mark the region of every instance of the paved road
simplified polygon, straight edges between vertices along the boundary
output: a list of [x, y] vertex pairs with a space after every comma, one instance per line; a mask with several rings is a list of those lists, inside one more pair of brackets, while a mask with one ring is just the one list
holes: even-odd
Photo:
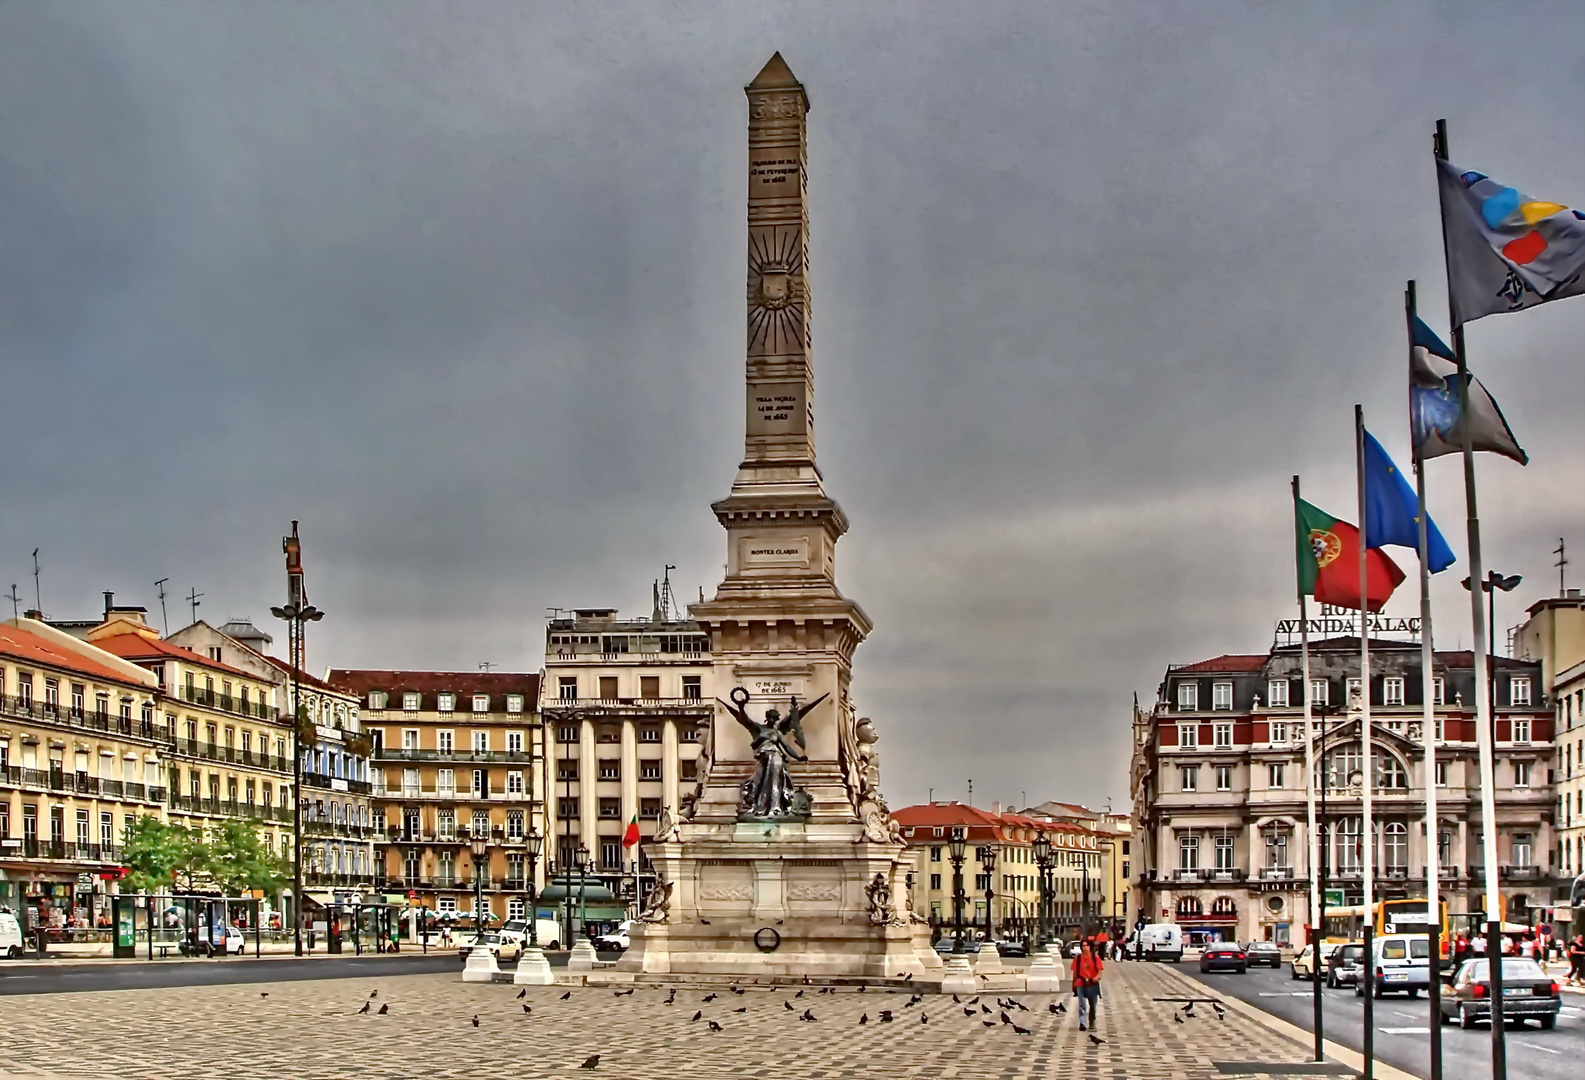
[[26, 995], [111, 990], [124, 990], [253, 983], [461, 972], [456, 952], [427, 954], [375, 955], [280, 959], [169, 960], [133, 963], [30, 964], [24, 961], [0, 961], [0, 995]]
[[[1579, 1080], [1585, 1052], [1585, 997], [1567, 994], [1556, 1029], [1544, 1032], [1533, 1022], [1507, 1031], [1508, 1075], [1516, 1080]], [[1292, 981], [1289, 969], [1257, 968], [1242, 975], [1231, 973], [1200, 974], [1197, 963], [1184, 962], [1179, 970], [1211, 986], [1219, 994], [1240, 999], [1312, 1032], [1313, 1008], [1309, 984]], [[1376, 1059], [1420, 1076], [1429, 1076], [1430, 1013], [1426, 996], [1412, 999], [1396, 995], [1375, 1000]], [[1491, 1075], [1490, 1028], [1482, 1026], [1466, 1032], [1455, 1026], [1442, 1026], [1444, 1077], [1456, 1080], [1481, 1080]], [[1324, 1033], [1328, 1039], [1358, 1050], [1362, 1047], [1363, 1003], [1350, 989], [1324, 990]]]

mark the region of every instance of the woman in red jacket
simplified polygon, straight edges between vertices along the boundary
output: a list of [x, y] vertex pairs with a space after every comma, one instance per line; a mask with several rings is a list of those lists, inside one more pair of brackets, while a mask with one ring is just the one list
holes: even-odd
[[1096, 1026], [1099, 1018], [1100, 982], [1105, 965], [1090, 940], [1084, 940], [1080, 952], [1073, 965], [1073, 989], [1079, 1000], [1079, 1028], [1083, 1031]]

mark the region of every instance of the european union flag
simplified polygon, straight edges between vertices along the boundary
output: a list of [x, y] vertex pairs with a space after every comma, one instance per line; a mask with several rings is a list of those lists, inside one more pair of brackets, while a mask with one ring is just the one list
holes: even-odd
[[[1367, 548], [1402, 546], [1419, 551], [1417, 493], [1376, 439], [1367, 430], [1364, 434], [1364, 471], [1366, 514], [1365, 530]], [[1436, 525], [1428, 516], [1427, 520], [1428, 566], [1432, 573], [1439, 573], [1455, 562], [1455, 557]]]

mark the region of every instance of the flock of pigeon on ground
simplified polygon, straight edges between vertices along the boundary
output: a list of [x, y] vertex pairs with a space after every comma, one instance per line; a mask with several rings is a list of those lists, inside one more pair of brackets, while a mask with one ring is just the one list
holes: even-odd
[[[977, 1018], [985, 1029], [1008, 1028], [1014, 1035], [1029, 1036], [1033, 1030], [1018, 1023], [1014, 1015], [1032, 1011], [1015, 997], [995, 997], [995, 1007], [982, 1001], [983, 993], [964, 1001], [960, 994], [952, 994], [952, 1003], [965, 1017]], [[912, 993], [900, 1009], [879, 1008], [873, 1021], [867, 1010], [860, 1014], [858, 1025], [900, 1022], [900, 1014], [925, 1003], [924, 995]], [[801, 1010], [793, 1001], [805, 998], [811, 980], [805, 975], [803, 987], [782, 1002], [784, 1010], [797, 1014], [800, 1022], [816, 1022], [820, 1020], [807, 1000]], [[716, 1019], [706, 1018], [702, 1007], [693, 1012], [690, 1022], [705, 1021], [708, 1031], [723, 1032], [726, 1027]], [[356, 1012], [367, 1015], [380, 992], [374, 989]], [[1064, 1001], [1048, 1003], [1048, 1011], [1053, 1015], [1064, 1015], [1069, 1009]], [[601, 1054], [587, 1056], [579, 1068], [591, 1070], [599, 1067]], [[707, 1005], [720, 999], [720, 992], [711, 991], [700, 998], [698, 1004]], [[672, 987], [661, 1004], [667, 1006], [677, 1004], [678, 988]], [[726, 993], [740, 997], [747, 995], [749, 991], [734, 985], [727, 988]], [[634, 996], [637, 987], [613, 991], [617, 998]], [[815, 996], [840, 993], [835, 987], [822, 987], [814, 991]], [[1087, 1038], [1093, 1046], [1105, 1045], [1106, 1041], [1090, 1031]], [[387, 1001], [374, 1010], [378, 1015], [389, 1015], [391, 1006]], [[929, 1014], [922, 1007], [917, 1014], [922, 1025], [931, 1023]], [[557, 1000], [567, 1002], [573, 995], [573, 990], [566, 990]], [[521, 1006], [524, 1015], [532, 1015], [533, 1009], [525, 1000]], [[477, 1013], [471, 1017], [471, 1025], [476, 1028], [482, 1023]], [[748, 1012], [747, 1005], [730, 1010], [736, 1015]], [[1193, 1017], [1193, 1001], [1181, 1013]], [[853, 993], [864, 994], [871, 988], [861, 985]], [[1222, 1007], [1213, 1004], [1219, 1019], [1224, 1019]], [[515, 996], [519, 1001], [528, 995], [525, 987]], [[896, 994], [896, 989], [883, 989], [877, 993]], [[1182, 1016], [1174, 1014], [1174, 1022], [1183, 1023]]]

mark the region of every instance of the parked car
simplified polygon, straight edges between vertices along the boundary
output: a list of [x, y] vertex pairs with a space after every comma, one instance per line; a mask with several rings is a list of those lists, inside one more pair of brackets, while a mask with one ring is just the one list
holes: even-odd
[[1358, 979], [1364, 963], [1364, 946], [1362, 942], [1349, 942], [1338, 946], [1329, 957], [1326, 970], [1326, 985], [1333, 989], [1354, 985]]
[[1208, 943], [1201, 952], [1200, 961], [1200, 971], [1204, 973], [1221, 970], [1230, 970], [1243, 974], [1248, 968], [1248, 958], [1243, 946], [1236, 943]]
[[[1291, 963], [1292, 976], [1295, 980], [1313, 978], [1315, 959], [1315, 945], [1305, 945], [1293, 959]], [[1338, 943], [1323, 943], [1321, 947], [1323, 972], [1333, 952], [1340, 947]]]
[[1378, 998], [1389, 992], [1402, 992], [1415, 998], [1421, 989], [1430, 986], [1429, 940], [1422, 935], [1391, 934], [1375, 939], [1369, 978], [1362, 976], [1355, 981], [1356, 996], [1363, 996], [1368, 982], [1374, 996]]
[[1026, 942], [1014, 939], [999, 939], [995, 943], [999, 956], [1004, 957], [1024, 958], [1029, 956], [1029, 949]]
[[[1521, 1022], [1534, 1017], [1543, 1029], [1554, 1029], [1561, 1006], [1560, 986], [1536, 961], [1527, 958], [1507, 957], [1502, 959], [1503, 1001], [1502, 1008], [1505, 1021]], [[1489, 961], [1485, 958], [1465, 960], [1453, 975], [1450, 985], [1439, 998], [1443, 1023], [1450, 1022], [1456, 1016], [1461, 1027], [1467, 1029], [1484, 1019], [1489, 1025], [1491, 1018], [1491, 990], [1489, 982]]]
[[[504, 938], [500, 931], [486, 931], [482, 936], [482, 946], [495, 954], [498, 960], [515, 960], [520, 957], [522, 949], [521, 942], [510, 937]], [[477, 943], [470, 935], [459, 948], [459, 958], [465, 962]]]
[[1282, 955], [1280, 947], [1273, 942], [1265, 941], [1249, 941], [1244, 948], [1250, 966], [1266, 965], [1275, 968], [1280, 968], [1282, 961]]
[[[955, 937], [950, 931], [943, 934], [936, 942], [934, 948], [939, 955], [946, 955], [954, 953]], [[974, 954], [978, 948], [978, 943], [969, 935], [965, 933], [963, 941], [963, 949], [965, 954]]]
[[239, 928], [228, 924], [224, 929], [224, 952], [229, 955], [242, 955], [246, 950], [246, 938]]
[[16, 916], [8, 911], [0, 911], [0, 955], [13, 959], [21, 957], [25, 950], [20, 923]]

